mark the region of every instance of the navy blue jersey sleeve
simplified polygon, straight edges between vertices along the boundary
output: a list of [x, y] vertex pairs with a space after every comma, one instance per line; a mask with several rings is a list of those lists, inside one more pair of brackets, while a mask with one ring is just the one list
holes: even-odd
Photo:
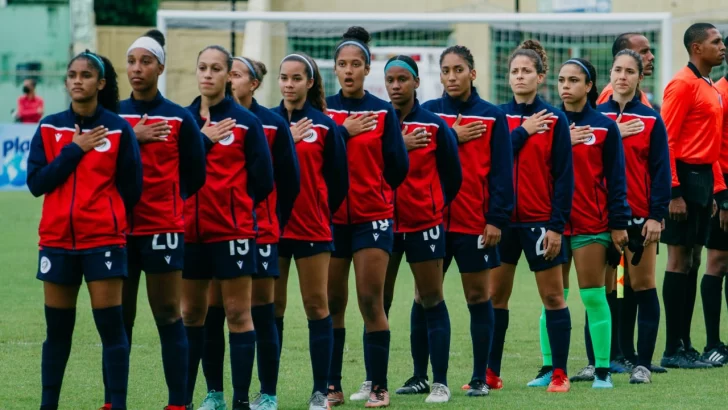
[[384, 163], [384, 179], [389, 184], [392, 189], [396, 189], [406, 178], [409, 168], [409, 158], [398, 121], [394, 109], [390, 106], [387, 110], [382, 138], [382, 151]]
[[558, 119], [553, 134], [551, 164], [551, 172], [553, 180], [553, 187], [552, 208], [551, 217], [546, 229], [559, 233], [563, 233], [565, 225], [569, 218], [572, 206], [572, 202], [574, 190], [574, 179], [572, 149], [571, 143], [570, 132], [566, 116], [562, 113], [557, 113]]
[[350, 135], [348, 131], [345, 126], [341, 125], [337, 125], [336, 127], [340, 136], [344, 141], [348, 141], [348, 140], [350, 137]]
[[252, 117], [245, 135], [244, 154], [245, 154], [246, 170], [248, 175], [247, 182], [248, 185], [247, 190], [249, 194], [254, 200], [255, 206], [264, 200], [272, 191], [274, 187], [273, 167], [270, 152], [261, 122], [251, 114], [248, 114]]
[[514, 205], [513, 162], [512, 146], [505, 114], [499, 110], [498, 111], [491, 136], [491, 162], [488, 187], [490, 194], [488, 210], [486, 217], [486, 223], [502, 229], [509, 223]]
[[124, 122], [125, 126], [122, 130], [119, 146], [119, 151], [117, 159], [116, 184], [118, 190], [124, 202], [127, 213], [131, 212], [134, 206], [139, 202], [142, 193], [143, 175], [141, 157], [139, 145], [136, 136], [128, 123]]
[[182, 121], [179, 133], [179, 159], [180, 193], [183, 200], [195, 194], [204, 184], [206, 179], [206, 150], [203, 142], [203, 138], [207, 139], [201, 132], [196, 122], [186, 109], [182, 116]]
[[31, 193], [36, 197], [52, 192], [57, 187], [63, 183], [74, 171], [84, 155], [84, 151], [77, 144], [72, 142], [62, 148], [60, 154], [48, 164], [41, 133], [41, 126], [39, 126], [36, 131], [32, 139], [27, 164], [27, 184]]
[[651, 182], [649, 218], [661, 222], [667, 213], [671, 196], [671, 184], [672, 184], [668, 143], [666, 128], [662, 119], [658, 116], [653, 128], [650, 139], [650, 149], [648, 157], [648, 163]]
[[512, 150], [514, 154], [518, 152], [523, 146], [526, 142], [530, 136], [526, 130], [521, 125], [511, 131], [511, 136]]
[[604, 174], [606, 178], [606, 183], [608, 191], [607, 195], [608, 221], [610, 228], [619, 230], [627, 228], [629, 220], [631, 216], [631, 210], [627, 202], [626, 189], [626, 183], [625, 160], [621, 136], [616, 122], [610, 122], [603, 148], [603, 158]]
[[285, 226], [289, 219], [293, 209], [294, 202], [300, 191], [300, 170], [292, 136], [289, 127], [281, 117], [277, 124], [277, 131], [271, 149], [273, 160], [274, 179], [277, 192], [277, 210], [281, 231]]
[[338, 210], [346, 197], [349, 189], [348, 166], [346, 147], [346, 143], [338, 131], [338, 127], [331, 127], [328, 131], [324, 142], [323, 161], [322, 173], [327, 186], [329, 208], [332, 216]]
[[436, 157], [437, 167], [445, 199], [446, 206], [452, 202], [456, 196], [461, 186], [463, 177], [459, 156], [456, 137], [443, 121], [438, 121], [439, 126], [436, 138], [437, 145], [435, 153]]

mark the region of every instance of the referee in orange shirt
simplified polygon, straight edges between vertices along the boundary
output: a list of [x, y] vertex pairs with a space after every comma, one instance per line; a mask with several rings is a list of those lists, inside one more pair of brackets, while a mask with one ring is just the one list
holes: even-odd
[[661, 365], [670, 368], [708, 368], [721, 363], [701, 358], [699, 352], [694, 349], [690, 340], [690, 328], [697, 287], [697, 274], [702, 248], [706, 243], [713, 206], [714, 191], [722, 195], [725, 187], [718, 163], [721, 145], [723, 121], [723, 102], [720, 94], [714, 87], [709, 75], [713, 67], [721, 65], [725, 56], [726, 48], [719, 32], [713, 25], [706, 23], [696, 23], [688, 28], [684, 36], [684, 43], [689, 55], [689, 63], [675, 75], [664, 91], [662, 114], [667, 129], [672, 175], [672, 199], [669, 206], [669, 214], [661, 241], [668, 245], [668, 258], [663, 287], [666, 327], [666, 345]]

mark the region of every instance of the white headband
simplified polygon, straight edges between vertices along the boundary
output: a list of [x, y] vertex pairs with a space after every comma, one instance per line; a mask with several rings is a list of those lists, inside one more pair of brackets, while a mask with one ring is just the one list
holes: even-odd
[[142, 36], [132, 43], [132, 44], [127, 51], [127, 57], [133, 49], [137, 48], [141, 48], [146, 50], [152, 53], [158, 60], [161, 64], [165, 64], [165, 53], [162, 46], [155, 40], [152, 37]]
[[290, 54], [283, 58], [284, 59], [280, 62], [282, 63], [291, 59], [294, 58], [298, 61], [304, 62], [308, 67], [308, 72], [310, 76], [310, 78], [314, 78], [315, 75], [314, 70], [312, 65], [307, 58], [299, 54]]

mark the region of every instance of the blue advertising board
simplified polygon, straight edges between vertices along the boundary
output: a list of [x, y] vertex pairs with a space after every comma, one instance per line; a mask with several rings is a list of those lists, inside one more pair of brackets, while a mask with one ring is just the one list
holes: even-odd
[[27, 174], [27, 162], [31, 140], [39, 124], [0, 124], [0, 144], [2, 157], [0, 157], [0, 191], [17, 190], [27, 190], [26, 182]]

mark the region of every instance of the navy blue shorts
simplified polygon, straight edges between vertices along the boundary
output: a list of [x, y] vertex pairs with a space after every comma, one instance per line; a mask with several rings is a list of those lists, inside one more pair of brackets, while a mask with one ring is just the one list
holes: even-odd
[[44, 281], [61, 285], [80, 285], [83, 279], [88, 282], [113, 278], [126, 278], [128, 273], [127, 264], [127, 251], [125, 246], [107, 246], [73, 253], [63, 250], [43, 248], [39, 252], [37, 279]]
[[255, 275], [257, 268], [257, 247], [254, 239], [240, 239], [211, 243], [185, 243], [185, 267], [183, 274], [183, 279], [202, 280], [218, 279], [222, 280]]
[[479, 235], [456, 233], [446, 233], [446, 252], [444, 262], [444, 272], [446, 272], [454, 257], [460, 273], [475, 273], [500, 266], [500, 254], [497, 246], [489, 247], [484, 247], [483, 236]]
[[164, 233], [160, 234], [137, 236], [131, 235], [127, 237], [127, 242], [128, 264], [130, 272], [138, 272], [143, 271], [148, 274], [161, 273], [165, 273], [184, 270], [184, 237], [183, 233]]
[[416, 263], [439, 259], [443, 259], [445, 255], [446, 242], [444, 233], [444, 229], [442, 225], [437, 226], [417, 232], [399, 233], [394, 233], [394, 241], [392, 251], [394, 253], [404, 253], [408, 263]]
[[289, 259], [294, 258], [295, 260], [309, 257], [317, 255], [321, 253], [332, 252], [334, 248], [332, 241], [317, 241], [313, 242], [300, 240], [281, 238], [278, 245], [278, 252], [280, 257]]
[[393, 221], [390, 219], [381, 220], [351, 225], [334, 225], [333, 233], [334, 241], [334, 250], [332, 253], [332, 257], [348, 259], [352, 258], [353, 254], [362, 249], [371, 248], [381, 249], [391, 255], [393, 242]]
[[278, 278], [280, 275], [278, 264], [278, 244], [262, 244], [257, 246], [258, 251], [257, 260], [257, 270], [253, 275], [253, 279], [274, 278]]
[[545, 250], [544, 245], [547, 229], [543, 227], [507, 227], [502, 230], [501, 242], [499, 244], [499, 249], [501, 261], [508, 264], [517, 265], [523, 251], [525, 252], [526, 258], [529, 265], [529, 269], [533, 272], [540, 272], [566, 263], [567, 259], [567, 243], [562, 239], [562, 245], [559, 255], [551, 261], [544, 258]]

